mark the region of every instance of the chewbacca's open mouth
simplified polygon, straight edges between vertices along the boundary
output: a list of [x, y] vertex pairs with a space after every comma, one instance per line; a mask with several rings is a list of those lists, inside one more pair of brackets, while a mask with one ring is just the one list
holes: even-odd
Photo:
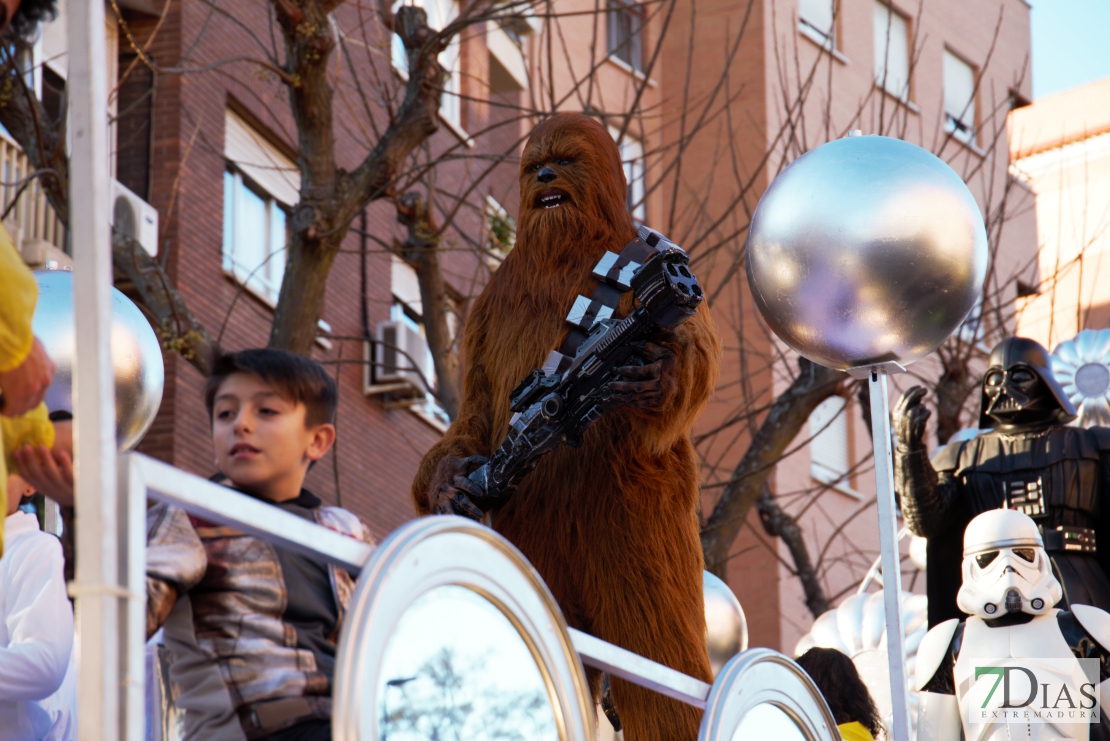
[[569, 196], [564, 191], [557, 189], [550, 189], [538, 195], [535, 202], [536, 208], [552, 209], [557, 208], [570, 200]]

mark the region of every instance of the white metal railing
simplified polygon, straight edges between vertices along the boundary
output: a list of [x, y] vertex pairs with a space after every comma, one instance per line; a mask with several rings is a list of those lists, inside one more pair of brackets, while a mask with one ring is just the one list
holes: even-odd
[[[148, 498], [172, 504], [201, 519], [232, 527], [299, 553], [338, 565], [357, 574], [369, 560], [374, 550], [371, 546], [238, 492], [139, 453], [120, 453], [116, 468], [120, 479], [117, 501], [128, 513], [120, 525], [120, 583], [108, 589], [120, 597], [120, 669], [125, 696], [121, 698], [125, 718], [121, 718], [120, 727], [143, 728], [143, 688], [145, 623], [145, 503]], [[658, 663], [577, 630], [568, 629], [575, 649], [584, 663], [703, 709], [710, 692], [710, 685]]]
[[25, 180], [34, 170], [27, 156], [15, 142], [4, 133], [0, 132], [0, 214], [12, 206], [4, 222], [18, 250], [24, 253], [24, 244], [33, 240], [43, 240], [60, 249], [64, 249], [65, 237], [65, 227], [50, 204], [38, 178], [25, 187], [13, 206], [12, 202]]

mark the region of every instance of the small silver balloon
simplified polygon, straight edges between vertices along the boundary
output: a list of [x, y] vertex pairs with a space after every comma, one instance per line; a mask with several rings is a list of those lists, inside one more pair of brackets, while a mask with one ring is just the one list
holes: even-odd
[[[111, 354], [115, 380], [116, 432], [117, 448], [122, 451], [131, 449], [137, 445], [151, 425], [159, 408], [164, 388], [164, 366], [158, 338], [140, 309], [123, 294], [113, 287], [112, 296]], [[33, 321], [33, 330], [57, 367], [53, 381], [46, 394], [46, 404], [50, 411], [73, 411], [72, 388], [73, 363], [76, 352], [75, 321], [73, 299], [73, 273], [63, 270], [47, 270], [34, 273], [39, 287], [39, 297]]]
[[703, 594], [706, 623], [706, 643], [714, 678], [732, 656], [747, 649], [748, 641], [746, 618], [740, 603], [726, 583], [708, 571], [703, 571]]
[[747, 276], [757, 307], [772, 330], [791, 348], [820, 365], [841, 369], [893, 361], [906, 365], [932, 352], [960, 326], [980, 298], [988, 261], [987, 235], [978, 205], [963, 181], [949, 166], [928, 151], [904, 141], [883, 136], [852, 136], [825, 144], [801, 156], [778, 175], [761, 198], [752, 219], [747, 244]]

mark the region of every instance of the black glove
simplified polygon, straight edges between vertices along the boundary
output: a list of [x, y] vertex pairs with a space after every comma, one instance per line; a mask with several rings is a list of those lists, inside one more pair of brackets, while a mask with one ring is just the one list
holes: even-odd
[[895, 408], [894, 417], [895, 430], [899, 448], [906, 450], [925, 450], [926, 446], [924, 441], [926, 424], [931, 414], [930, 410], [924, 405], [923, 400], [927, 392], [925, 388], [918, 386], [913, 386], [904, 393]]
[[670, 350], [654, 342], [647, 341], [633, 345], [638, 349], [634, 358], [644, 361], [640, 364], [624, 366], [616, 370], [623, 380], [611, 381], [608, 386], [611, 402], [615, 407], [630, 406], [645, 408], [653, 408], [661, 405], [674, 385], [672, 366], [674, 355]]
[[[480, 521], [493, 503], [488, 502], [484, 488], [463, 475], [456, 475], [449, 482], [442, 485], [434, 492], [430, 503], [432, 512], [436, 514], [454, 514]], [[451, 459], [450, 464], [460, 472], [469, 473], [486, 463], [488, 459], [480, 456], [472, 456], [465, 458]]]

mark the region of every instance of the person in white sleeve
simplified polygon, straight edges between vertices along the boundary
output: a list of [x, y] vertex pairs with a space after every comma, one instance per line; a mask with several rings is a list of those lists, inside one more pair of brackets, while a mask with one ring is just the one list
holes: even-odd
[[67, 597], [64, 578], [62, 549], [58, 538], [40, 531], [37, 517], [18, 509], [23, 487], [9, 481], [7, 514], [4, 524], [4, 551], [0, 561], [0, 737], [6, 741], [68, 741], [76, 737], [72, 703], [62, 685], [71, 671], [74, 637], [73, 611]]

